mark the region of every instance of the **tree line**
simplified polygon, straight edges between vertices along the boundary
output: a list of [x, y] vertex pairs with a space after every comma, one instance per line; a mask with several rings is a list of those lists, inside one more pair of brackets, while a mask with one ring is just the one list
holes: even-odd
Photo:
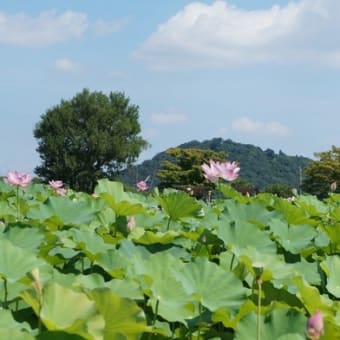
[[255, 146], [216, 138], [202, 142], [192, 141], [170, 149], [139, 165], [135, 165], [140, 153], [148, 147], [149, 143], [141, 137], [141, 127], [139, 121], [139, 107], [131, 103], [129, 98], [122, 92], [111, 92], [107, 95], [99, 91], [90, 92], [88, 89], [84, 89], [69, 100], [61, 100], [59, 104], [49, 109], [42, 115], [33, 132], [38, 144], [37, 150], [41, 159], [41, 164], [36, 167], [35, 172], [42, 181], [61, 180], [72, 189], [91, 193], [99, 178], [119, 179], [131, 188], [139, 179], [148, 178], [151, 186], [168, 187], [204, 187], [208, 185], [204, 179], [200, 167], [202, 163], [212, 159], [216, 161], [228, 158], [239, 163], [241, 168], [241, 177], [233, 183], [236, 189], [244, 193], [264, 191], [276, 193], [288, 197], [292, 189], [316, 195], [320, 198], [327, 197], [332, 183], [335, 191], [339, 190], [335, 184], [340, 181], [340, 148], [333, 146], [331, 150], [315, 153], [316, 161], [300, 156], [288, 156], [281, 151], [277, 154], [271, 149], [263, 150]]

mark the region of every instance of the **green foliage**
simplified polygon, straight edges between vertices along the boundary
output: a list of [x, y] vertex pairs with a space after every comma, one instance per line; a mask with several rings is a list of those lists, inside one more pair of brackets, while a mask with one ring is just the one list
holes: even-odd
[[293, 195], [292, 189], [289, 185], [277, 183], [275, 185], [275, 183], [265, 187], [263, 191], [264, 192], [270, 193], [284, 198], [292, 197]]
[[101, 92], [90, 92], [86, 89], [69, 100], [62, 100], [59, 105], [53, 107], [42, 115], [34, 130], [34, 136], [38, 141], [38, 151], [43, 163], [35, 169], [36, 173], [46, 181], [54, 179], [62, 180], [73, 189], [92, 192], [96, 183], [99, 178], [107, 177], [111, 178], [119, 170], [135, 161], [138, 157], [141, 151], [147, 147], [147, 142], [139, 136], [141, 129], [138, 121], [139, 111], [138, 106], [130, 104], [130, 100], [123, 93], [117, 92], [106, 95]]
[[[132, 339], [266, 339], [297, 340], [306, 338], [306, 320], [312, 314], [319, 310], [324, 317], [325, 329], [324, 339], [338, 339], [340, 335], [339, 300], [340, 240], [340, 195], [335, 194], [322, 201], [313, 196], [297, 195], [293, 202], [268, 193], [245, 197], [227, 184], [218, 185], [222, 195], [207, 202], [199, 201], [184, 192], [166, 188], [160, 193], [156, 190], [148, 194], [125, 192], [123, 184], [102, 179], [95, 188], [96, 198], [81, 192], [57, 197], [43, 185], [32, 185], [21, 193], [22, 205], [26, 207], [19, 218], [14, 214], [16, 190], [1, 182], [0, 206], [8, 207], [1, 213], [0, 231], [0, 338], [31, 340]], [[135, 225], [127, 229], [127, 220], [133, 216]]]
[[191, 185], [192, 186], [202, 185], [205, 181], [202, 173], [201, 166], [204, 163], [208, 163], [210, 159], [217, 161], [225, 158], [225, 152], [215, 152], [211, 150], [173, 148], [166, 150], [166, 155], [170, 156], [170, 160], [163, 160], [161, 163], [161, 169], [156, 173], [160, 181], [159, 185], [161, 188], [168, 187], [182, 187]]
[[[330, 191], [330, 187], [331, 183], [335, 182], [340, 183], [340, 147], [332, 146], [331, 150], [314, 154], [319, 159], [313, 162], [308, 165], [305, 171], [305, 178], [303, 182], [303, 190], [308, 193], [315, 195], [319, 198], [323, 198], [327, 197]], [[340, 188], [337, 188], [336, 192], [340, 192]]]

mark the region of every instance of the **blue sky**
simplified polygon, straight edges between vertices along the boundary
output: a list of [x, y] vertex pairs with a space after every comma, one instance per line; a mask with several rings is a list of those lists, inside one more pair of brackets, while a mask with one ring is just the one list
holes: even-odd
[[0, 4], [0, 116], [1, 120], [0, 175], [14, 169], [31, 173], [40, 162], [33, 133], [34, 127], [46, 110], [59, 103], [61, 99], [70, 99], [84, 88], [105, 92], [123, 91], [140, 109], [140, 120], [143, 136], [152, 146], [140, 156], [142, 161], [167, 148], [192, 140], [201, 141], [215, 137], [253, 144], [265, 149], [281, 150], [289, 155], [303, 155], [311, 158], [314, 152], [329, 150], [332, 145], [340, 146], [340, 34], [340, 0], [298, 0], [294, 1], [274, 0], [195, 1], [175, 0], [168, 1], [150, 0], [102, 1], [83, 0], [33, 1], [2, 0]]

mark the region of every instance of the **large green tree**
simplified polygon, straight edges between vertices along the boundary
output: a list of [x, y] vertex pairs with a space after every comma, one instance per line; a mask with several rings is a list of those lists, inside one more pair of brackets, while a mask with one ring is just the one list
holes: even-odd
[[41, 116], [41, 120], [35, 126], [34, 135], [38, 142], [37, 150], [43, 163], [34, 170], [45, 181], [53, 179], [62, 180], [73, 189], [82, 191], [91, 192], [99, 178], [105, 177], [112, 178], [120, 170], [137, 160], [139, 153], [149, 145], [140, 135], [141, 129], [139, 122], [139, 107], [130, 103], [130, 99], [120, 92], [110, 92], [108, 96], [100, 92], [91, 92], [86, 88], [80, 93], [76, 94], [71, 100], [63, 100], [57, 105], [49, 109]]
[[315, 157], [318, 158], [316, 161], [310, 163], [305, 170], [305, 177], [303, 181], [302, 188], [305, 192], [316, 195], [320, 198], [326, 198], [330, 190], [330, 184], [336, 181], [338, 185], [337, 192], [339, 192], [340, 176], [340, 147], [332, 146], [331, 150], [318, 153], [315, 153]]

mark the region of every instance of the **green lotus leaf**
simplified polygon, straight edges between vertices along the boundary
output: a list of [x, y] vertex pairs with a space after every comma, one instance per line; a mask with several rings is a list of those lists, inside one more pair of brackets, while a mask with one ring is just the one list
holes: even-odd
[[17, 215], [17, 211], [15, 207], [12, 204], [11, 206], [7, 200], [0, 200], [0, 218], [4, 218], [8, 216], [15, 216]]
[[11, 227], [5, 235], [6, 238], [11, 241], [12, 244], [21, 248], [24, 249], [34, 252], [38, 250], [41, 244], [44, 239], [44, 235], [37, 229], [33, 228], [29, 228]]
[[79, 287], [84, 288], [90, 290], [100, 287], [104, 287], [105, 283], [103, 276], [99, 274], [95, 273], [92, 273], [87, 275], [79, 274], [75, 276], [75, 280], [72, 286], [75, 287]]
[[146, 245], [158, 243], [163, 244], [168, 244], [172, 242], [175, 238], [179, 236], [179, 233], [175, 231], [170, 230], [166, 232], [157, 232], [155, 233], [151, 231], [145, 231], [141, 237], [137, 238], [132, 237], [132, 239], [140, 244], [144, 244]]
[[295, 206], [290, 202], [286, 200], [281, 199], [276, 201], [274, 205], [275, 211], [277, 213], [283, 216], [284, 219], [290, 224], [300, 225], [301, 224], [310, 224], [311, 222], [305, 211]]
[[245, 316], [251, 312], [256, 312], [257, 310], [257, 306], [250, 300], [245, 300], [236, 314], [232, 315], [231, 310], [226, 307], [222, 307], [217, 309], [212, 315], [212, 321], [217, 322], [222, 322], [225, 327], [228, 328], [236, 329], [239, 321], [241, 319]]
[[273, 254], [277, 251], [275, 243], [268, 238], [268, 233], [264, 231], [259, 229], [256, 225], [248, 222], [236, 221], [233, 223], [228, 223], [222, 219], [218, 229], [216, 232], [217, 236], [233, 251], [236, 249], [240, 249], [252, 247], [261, 250], [262, 253]]
[[31, 208], [28, 214], [28, 217], [37, 220], [44, 221], [54, 217], [61, 224], [79, 225], [86, 224], [90, 223], [96, 216], [97, 210], [93, 207], [89, 201], [71, 201], [68, 197], [62, 196], [55, 197], [51, 196], [45, 203], [41, 203], [35, 207]]
[[143, 293], [141, 288], [134, 280], [126, 278], [127, 279], [113, 279], [109, 281], [105, 282], [104, 286], [108, 288], [115, 294], [121, 297], [123, 297], [138, 300], [142, 300], [143, 298]]
[[258, 275], [257, 271], [261, 270], [261, 277], [264, 281], [276, 279], [277, 281], [286, 279], [291, 277], [294, 273], [294, 268], [290, 266], [284, 261], [283, 257], [276, 254], [265, 253], [252, 247], [244, 248], [239, 250], [235, 253], [241, 263], [243, 263], [246, 267], [253, 275], [253, 279]]
[[0, 339], [27, 340], [35, 340], [36, 338], [32, 335], [26, 332], [15, 329], [0, 328]]
[[[260, 328], [261, 340], [301, 340], [305, 339], [305, 330], [307, 318], [301, 313], [293, 309], [277, 309], [265, 316], [261, 316]], [[242, 340], [255, 339], [257, 332], [257, 315], [252, 312], [245, 316], [238, 324], [235, 334], [235, 340]]]
[[227, 219], [231, 222], [243, 223], [246, 222], [251, 222], [255, 224], [263, 226], [267, 224], [269, 220], [274, 214], [261, 205], [256, 203], [248, 204], [244, 204], [230, 200], [226, 200], [224, 203], [225, 211], [223, 212]]
[[117, 182], [111, 181], [107, 179], [102, 179], [100, 180], [99, 180], [97, 185], [95, 188], [95, 193], [99, 195], [103, 193], [107, 193], [117, 202], [128, 199], [128, 196], [126, 192], [124, 192], [124, 187], [122, 183], [121, 182]]
[[293, 267], [298, 276], [302, 276], [309, 284], [316, 285], [320, 285], [321, 283], [321, 278], [318, 269], [318, 263], [316, 262], [308, 262], [303, 258], [301, 258], [301, 261], [295, 263], [289, 264], [289, 265]]
[[317, 270], [317, 264], [308, 262], [303, 259], [299, 262], [293, 263], [286, 263], [281, 255], [271, 254], [265, 254], [253, 248], [249, 248], [247, 249], [243, 249], [236, 253], [239, 259], [253, 275], [252, 278], [253, 280], [257, 275], [254, 269], [255, 268], [262, 270], [261, 278], [265, 281], [272, 281], [275, 288], [280, 289], [285, 288], [290, 294], [296, 294], [297, 290], [296, 285], [293, 279], [297, 277], [301, 277], [311, 284], [320, 284], [320, 276]]
[[101, 225], [106, 226], [111, 226], [116, 220], [116, 215], [112, 209], [109, 207], [107, 206], [103, 208], [97, 213], [98, 220]]
[[191, 295], [200, 303], [211, 311], [214, 311], [221, 307], [227, 307], [234, 312], [240, 307], [246, 297], [248, 290], [244, 288], [241, 281], [231, 272], [226, 271], [214, 263], [210, 262], [205, 258], [199, 258], [194, 262], [186, 264], [182, 269], [174, 273], [176, 279], [180, 281], [188, 295]]
[[329, 206], [323, 202], [319, 200], [316, 196], [306, 195], [301, 195], [303, 196], [298, 196], [298, 199], [294, 201], [296, 205], [311, 216], [321, 216], [321, 215], [329, 212]]
[[105, 320], [104, 336], [103, 340], [118, 339], [122, 339], [131, 340], [140, 339], [143, 333], [151, 330], [146, 324], [144, 313], [138, 305], [132, 300], [120, 297], [116, 295], [106, 288], [101, 289], [96, 289], [91, 292], [91, 296]]
[[168, 275], [163, 278], [159, 275], [154, 276], [150, 288], [150, 297], [149, 302], [153, 310], [153, 313], [160, 315], [164, 319], [170, 322], [180, 322], [187, 325], [187, 320], [195, 318], [199, 315], [198, 305], [194, 298], [191, 297], [184, 289], [181, 283], [168, 273]]
[[95, 189], [95, 192], [101, 196], [111, 208], [117, 216], [128, 216], [138, 214], [147, 213], [141, 202], [136, 199], [136, 197], [132, 197], [128, 193], [124, 192], [124, 188], [122, 183], [118, 182], [113, 182], [106, 179], [98, 180], [98, 184]]
[[333, 209], [330, 215], [331, 217], [337, 221], [340, 221], [340, 207], [337, 207]]
[[194, 198], [190, 196], [186, 193], [181, 191], [177, 191], [173, 192], [170, 192], [163, 196], [157, 196], [156, 198], [159, 203], [166, 213], [171, 219], [175, 221], [185, 217], [195, 217], [200, 210], [201, 210], [201, 206]]
[[94, 231], [88, 228], [84, 228], [78, 229], [73, 228], [68, 231], [69, 236], [75, 243], [77, 248], [83, 250], [90, 259], [92, 261], [98, 257], [101, 254], [105, 253], [107, 250], [112, 249], [112, 246], [105, 243], [101, 237]]
[[298, 254], [305, 248], [309, 245], [312, 239], [317, 236], [316, 230], [311, 226], [307, 224], [294, 225], [292, 224], [289, 225], [287, 222], [277, 218], [274, 218], [269, 221], [270, 228], [277, 239], [284, 249], [294, 254]]
[[[0, 333], [1, 335], [1, 331], [9, 330], [13, 330], [31, 332], [31, 328], [29, 324], [26, 322], [20, 323], [15, 320], [14, 319], [10, 310], [0, 309]], [[8, 339], [10, 338], [6, 338], [0, 337], [0, 339]]]
[[42, 263], [33, 253], [22, 248], [18, 247], [14, 245], [8, 240], [4, 239], [0, 239], [0, 277], [4, 278], [9, 282], [15, 282], [23, 277], [35, 267], [39, 267]]
[[[75, 291], [54, 282], [50, 282], [45, 285], [41, 299], [40, 300], [35, 291], [29, 290], [20, 294], [23, 298], [34, 310], [44, 324], [47, 329], [51, 331], [63, 331], [67, 333], [76, 334], [88, 339], [102, 339], [105, 325], [104, 317], [99, 312], [95, 302], [91, 300], [83, 293]], [[39, 301], [41, 301], [41, 308], [39, 313]]]
[[146, 215], [144, 214], [139, 214], [135, 215], [135, 218], [136, 226], [145, 229], [157, 229], [163, 226], [166, 220], [166, 216], [158, 211], [155, 213]]
[[292, 279], [297, 288], [297, 293], [296, 295], [304, 305], [305, 309], [312, 315], [315, 311], [319, 310], [330, 315], [333, 314], [332, 310], [333, 304], [332, 300], [325, 295], [321, 295], [320, 291], [315, 287], [306, 282], [305, 278], [300, 277], [296, 277]]
[[340, 274], [339, 276], [340, 270], [340, 259], [338, 255], [335, 255], [331, 256], [327, 256], [325, 261], [321, 262], [321, 267], [326, 274], [327, 276], [327, 283], [326, 287], [329, 292], [335, 296], [335, 297], [340, 298]]
[[218, 190], [222, 193], [225, 198], [228, 198], [239, 199], [247, 201], [247, 198], [240, 194], [240, 192], [239, 192], [229, 185], [224, 183], [220, 183], [219, 185], [218, 183]]
[[125, 272], [128, 267], [130, 260], [129, 258], [124, 255], [121, 251], [115, 249], [111, 249], [101, 254], [95, 259], [95, 263], [100, 266], [108, 273], [113, 277], [122, 278], [125, 274]]
[[158, 314], [168, 321], [175, 322], [177, 321], [185, 324], [187, 319], [192, 319], [198, 315], [198, 310], [197, 305], [192, 297], [184, 289], [181, 283], [175, 276], [175, 272], [179, 271], [183, 264], [180, 259], [167, 252], [160, 252], [151, 255], [147, 258], [145, 258], [135, 256], [127, 269], [130, 277], [139, 282], [145, 293], [150, 298], [149, 302], [153, 308], [153, 312]]
[[325, 228], [325, 232], [326, 232], [331, 244], [330, 245], [333, 250], [339, 252], [340, 250], [340, 223], [336, 223], [336, 224], [326, 226]]
[[127, 216], [146, 213], [146, 211], [144, 207], [139, 203], [133, 203], [126, 201], [124, 201], [116, 202], [114, 198], [108, 194], [104, 192], [101, 196], [107, 203], [111, 208], [117, 216]]

